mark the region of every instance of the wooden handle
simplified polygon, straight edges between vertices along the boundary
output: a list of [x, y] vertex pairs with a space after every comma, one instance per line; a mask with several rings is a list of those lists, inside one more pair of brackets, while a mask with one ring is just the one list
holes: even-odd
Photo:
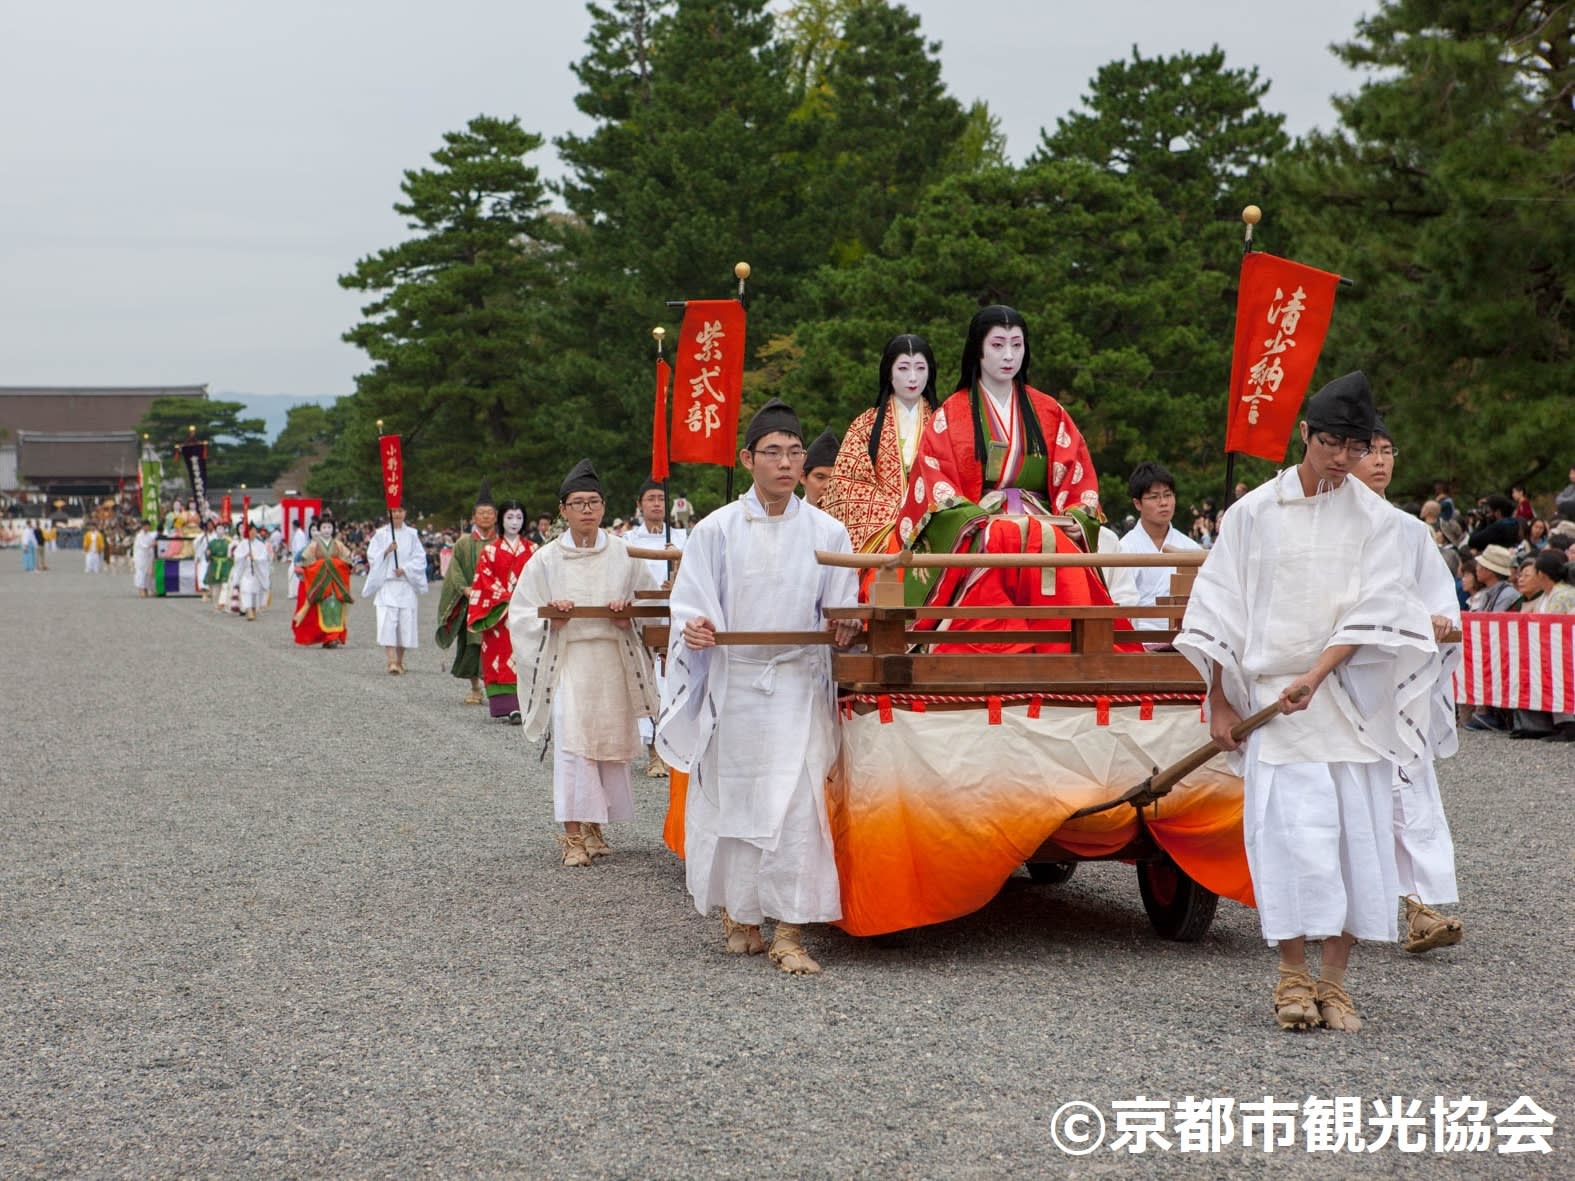
[[[1179, 781], [1208, 762], [1223, 749], [1212, 739], [1208, 744], [1194, 751], [1183, 759], [1153, 776], [1151, 782], [1151, 790], [1157, 795], [1165, 794]], [[1280, 702], [1276, 701], [1242, 720], [1231, 729], [1231, 737], [1237, 744], [1281, 712]], [[1306, 699], [1311, 693], [1310, 687], [1303, 685], [1298, 693], [1291, 700], [1298, 702]]]

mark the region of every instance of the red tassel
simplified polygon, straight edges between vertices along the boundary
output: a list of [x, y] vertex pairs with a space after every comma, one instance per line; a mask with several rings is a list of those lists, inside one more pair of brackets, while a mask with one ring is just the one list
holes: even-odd
[[1148, 721], [1153, 719], [1154, 707], [1154, 701], [1152, 697], [1142, 697], [1140, 703], [1140, 720]]
[[890, 695], [882, 694], [877, 699], [879, 717], [881, 724], [889, 724], [893, 721], [892, 703]]
[[1110, 722], [1110, 699], [1106, 696], [1098, 696], [1096, 700], [1096, 723], [1100, 726], [1108, 726]]
[[1000, 725], [1002, 720], [1002, 699], [998, 696], [989, 696], [988, 701], [988, 725]]
[[1030, 699], [1027, 713], [1027, 717], [1031, 719], [1039, 719], [1041, 716], [1041, 708], [1042, 702], [1040, 697], [1035, 696]]
[[923, 713], [927, 712], [927, 703], [921, 699], [914, 699], [909, 704], [910, 711], [914, 713]]

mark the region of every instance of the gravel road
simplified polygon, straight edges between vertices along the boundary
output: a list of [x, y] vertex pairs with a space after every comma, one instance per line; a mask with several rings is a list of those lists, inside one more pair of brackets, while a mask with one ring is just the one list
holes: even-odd
[[[636, 776], [638, 821], [608, 829], [618, 854], [587, 872], [560, 868], [552, 835], [549, 767], [513, 728], [488, 722], [425, 638], [404, 679], [385, 675], [368, 604], [353, 607], [347, 650], [294, 649], [282, 604], [253, 624], [215, 615], [199, 600], [138, 601], [125, 576], [85, 577], [77, 554], [59, 554], [50, 573], [24, 575], [15, 550], [0, 554], [0, 686], [0, 1177], [51, 1176], [993, 1177], [998, 1176], [1571, 1176], [1575, 1111], [1572, 866], [1575, 747], [1470, 734], [1441, 775], [1458, 847], [1466, 943], [1424, 958], [1379, 945], [1357, 949], [1350, 982], [1370, 1024], [1358, 1037], [1278, 1032], [1268, 1007], [1274, 965], [1250, 911], [1227, 902], [1202, 943], [1171, 945], [1151, 936], [1130, 866], [1089, 864], [1061, 887], [1014, 878], [990, 907], [959, 921], [873, 941], [816, 933], [824, 977], [797, 980], [721, 953], [718, 929], [688, 906], [680, 865], [659, 842], [667, 786]], [[1490, 1121], [1524, 1094], [1557, 1119], [1551, 1156], [1378, 1151], [1333, 1160], [1298, 1143], [1271, 1153], [1233, 1141], [1214, 1154], [1157, 1149], [1065, 1155], [1051, 1137], [1051, 1117], [1068, 1101], [1092, 1102], [1113, 1125], [1115, 1100], [1338, 1096], [1419, 1101], [1422, 1116], [1437, 1095], [1482, 1099]], [[437, 594], [422, 601], [422, 636], [430, 637]]]

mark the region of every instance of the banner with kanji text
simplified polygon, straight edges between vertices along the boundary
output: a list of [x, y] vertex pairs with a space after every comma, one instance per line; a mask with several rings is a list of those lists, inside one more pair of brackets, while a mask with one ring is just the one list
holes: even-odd
[[391, 511], [401, 507], [404, 479], [401, 436], [397, 435], [380, 435], [379, 441], [381, 477], [387, 508]]
[[665, 359], [658, 358], [656, 365], [655, 407], [652, 436], [652, 452], [650, 478], [654, 481], [662, 482], [668, 479], [670, 472], [668, 435], [668, 390], [672, 371]]
[[736, 464], [737, 434], [745, 356], [746, 311], [741, 302], [730, 300], [688, 301], [676, 347], [676, 370], [673, 388], [673, 425], [669, 459], [673, 462], [704, 463], [730, 467]]
[[1226, 450], [1282, 463], [1330, 323], [1339, 276], [1266, 253], [1254, 252], [1244, 255], [1241, 265], [1230, 388]]

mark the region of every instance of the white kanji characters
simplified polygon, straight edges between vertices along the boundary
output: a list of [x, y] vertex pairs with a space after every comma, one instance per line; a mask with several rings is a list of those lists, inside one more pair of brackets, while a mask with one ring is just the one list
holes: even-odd
[[717, 342], [726, 338], [720, 320], [703, 321], [700, 331], [696, 333], [695, 342], [701, 349], [693, 355], [697, 361], [706, 362], [719, 358], [723, 349]]
[[1148, 1151], [1151, 1144], [1163, 1150], [1169, 1150], [1172, 1142], [1165, 1134], [1170, 1106], [1169, 1100], [1150, 1100], [1139, 1094], [1132, 1100], [1118, 1100], [1111, 1103], [1115, 1118], [1115, 1129], [1118, 1134], [1109, 1145], [1111, 1152], [1124, 1149], [1131, 1154], [1140, 1154]]
[[1497, 1153], [1504, 1154], [1535, 1152], [1545, 1154], [1553, 1152], [1549, 1140], [1553, 1132], [1554, 1115], [1543, 1109], [1528, 1096], [1522, 1095], [1508, 1108], [1493, 1117], [1499, 1139]]
[[1365, 1146], [1362, 1096], [1338, 1096], [1331, 1098], [1309, 1096], [1302, 1105], [1302, 1126], [1305, 1150], [1309, 1152], [1362, 1152]]
[[1387, 1103], [1382, 1099], [1373, 1100], [1374, 1113], [1367, 1121], [1377, 1136], [1365, 1146], [1368, 1152], [1375, 1152], [1387, 1146], [1392, 1140], [1399, 1152], [1416, 1153], [1427, 1151], [1428, 1143], [1425, 1131], [1427, 1119], [1420, 1114], [1421, 1102], [1415, 1099], [1406, 1100], [1394, 1095]]
[[1252, 1147], [1254, 1132], [1258, 1135], [1263, 1151], [1272, 1153], [1276, 1147], [1293, 1147], [1296, 1142], [1296, 1122], [1300, 1107], [1295, 1101], [1274, 1099], [1271, 1095], [1259, 1100], [1246, 1100], [1239, 1105], [1241, 1141], [1242, 1147]]
[[1235, 1133], [1233, 1114], [1236, 1100], [1226, 1097], [1197, 1098], [1190, 1095], [1175, 1103], [1172, 1112], [1171, 1130], [1176, 1139], [1179, 1152], [1215, 1152], [1234, 1141]]
[[1435, 1097], [1430, 1111], [1433, 1123], [1433, 1151], [1438, 1152], [1485, 1152], [1491, 1149], [1494, 1129], [1487, 1121], [1487, 1102], [1472, 1099], [1468, 1094], [1452, 1101], [1441, 1096]]

